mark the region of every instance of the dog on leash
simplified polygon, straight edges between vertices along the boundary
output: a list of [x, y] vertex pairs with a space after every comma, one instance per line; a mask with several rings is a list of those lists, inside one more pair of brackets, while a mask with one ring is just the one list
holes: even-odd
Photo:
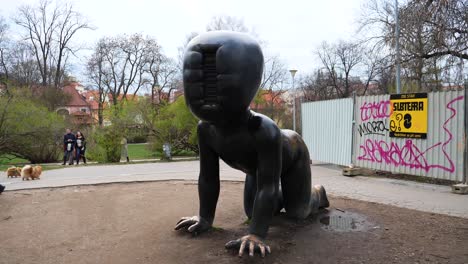
[[12, 177], [12, 178], [15, 177], [15, 178], [21, 176], [21, 172], [22, 168], [21, 167], [17, 167], [13, 166], [9, 168], [8, 168], [6, 172], [7, 176], [7, 178]]
[[22, 180], [27, 180], [32, 179], [30, 180], [40, 179], [40, 176], [42, 172], [42, 167], [38, 165], [39, 166], [34, 166], [34, 167], [30, 165], [25, 165], [27, 166], [23, 167], [21, 172]]

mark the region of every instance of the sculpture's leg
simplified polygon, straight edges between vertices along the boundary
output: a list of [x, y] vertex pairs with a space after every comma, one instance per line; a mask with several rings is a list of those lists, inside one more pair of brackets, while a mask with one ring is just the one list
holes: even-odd
[[311, 178], [310, 159], [307, 150], [304, 145], [305, 151], [301, 151], [302, 156], [295, 163], [288, 172], [281, 176], [282, 191], [284, 199], [284, 205], [288, 216], [294, 218], [303, 219], [307, 217], [312, 213], [317, 212], [319, 208], [327, 208], [329, 205], [325, 190], [322, 186], [316, 186], [312, 188], [311, 183]]
[[[244, 190], [244, 210], [248, 218], [251, 219], [252, 213], [253, 210], [255, 197], [257, 189], [256, 177], [248, 174], [246, 176]], [[283, 200], [281, 188], [279, 188], [278, 194], [278, 198], [275, 209], [275, 214], [279, 213], [283, 207]]]

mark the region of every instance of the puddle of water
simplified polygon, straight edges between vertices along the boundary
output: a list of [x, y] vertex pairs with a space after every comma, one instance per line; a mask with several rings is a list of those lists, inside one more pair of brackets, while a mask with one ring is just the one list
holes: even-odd
[[366, 216], [356, 213], [347, 211], [343, 212], [336, 210], [331, 210], [326, 214], [319, 218], [319, 222], [321, 223], [324, 230], [338, 232], [347, 232], [366, 231], [375, 228], [375, 225], [367, 220]]

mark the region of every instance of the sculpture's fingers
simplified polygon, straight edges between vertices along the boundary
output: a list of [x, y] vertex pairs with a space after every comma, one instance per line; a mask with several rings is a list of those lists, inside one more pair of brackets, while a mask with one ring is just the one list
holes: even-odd
[[188, 220], [185, 220], [176, 225], [175, 230], [179, 230], [180, 229], [188, 226], [192, 224], [193, 222], [194, 221], [190, 219], [186, 219]]
[[259, 246], [262, 258], [266, 257], [265, 256], [265, 249], [264, 245], [260, 244]]
[[188, 228], [188, 231], [192, 233], [193, 232], [197, 232], [200, 227], [200, 224], [197, 222], [195, 223]]
[[254, 256], [255, 243], [252, 241], [250, 241], [249, 248], [249, 256], [252, 257]]
[[190, 219], [192, 217], [182, 217], [176, 224], [176, 225], [182, 222], [183, 221]]
[[271, 254], [271, 250], [269, 246], [267, 245], [266, 244], [266, 249], [269, 254]]
[[244, 252], [247, 240], [243, 240], [240, 246], [239, 253], [239, 257], [242, 257], [243, 253]]
[[236, 240], [232, 240], [225, 244], [225, 248], [228, 249], [235, 249], [233, 248], [238, 249], [240, 247], [241, 241], [242, 240], [238, 239]]

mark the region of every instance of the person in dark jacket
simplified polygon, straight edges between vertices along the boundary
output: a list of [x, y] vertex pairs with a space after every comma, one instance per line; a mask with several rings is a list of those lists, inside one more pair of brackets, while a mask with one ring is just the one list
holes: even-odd
[[79, 131], [76, 134], [76, 141], [75, 145], [76, 153], [76, 164], [78, 165], [81, 157], [83, 160], [84, 164], [86, 164], [85, 149], [86, 151], [86, 143], [84, 135]]
[[72, 134], [70, 129], [66, 129], [66, 133], [64, 136], [64, 150], [63, 165], [66, 165], [66, 162], [69, 161], [69, 165], [73, 165], [73, 152], [76, 140], [76, 139], [75, 135]]
[[5, 187], [5, 186], [0, 184], [0, 194], [4, 191]]

